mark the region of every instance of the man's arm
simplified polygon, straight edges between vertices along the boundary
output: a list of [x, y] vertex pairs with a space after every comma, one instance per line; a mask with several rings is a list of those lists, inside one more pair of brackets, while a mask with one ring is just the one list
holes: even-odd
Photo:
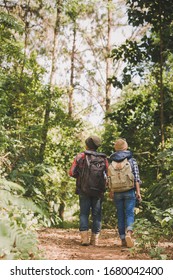
[[69, 171], [69, 176], [76, 178], [79, 176], [79, 172], [78, 171], [79, 167], [79, 163], [80, 159], [84, 159], [85, 155], [84, 153], [80, 153], [82, 154], [78, 154], [75, 158], [73, 162]]

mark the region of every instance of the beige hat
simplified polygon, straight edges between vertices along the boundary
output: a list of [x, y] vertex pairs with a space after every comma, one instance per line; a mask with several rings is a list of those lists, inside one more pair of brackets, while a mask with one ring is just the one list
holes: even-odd
[[114, 147], [116, 151], [127, 150], [128, 149], [128, 145], [125, 139], [120, 139], [122, 138], [118, 139], [114, 144]]

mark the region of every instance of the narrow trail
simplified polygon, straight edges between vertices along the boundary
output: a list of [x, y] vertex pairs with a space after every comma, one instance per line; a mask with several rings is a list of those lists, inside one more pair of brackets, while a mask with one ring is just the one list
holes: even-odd
[[55, 229], [49, 228], [39, 232], [39, 249], [44, 251], [44, 259], [51, 260], [114, 260], [145, 259], [145, 260], [150, 259], [148, 255], [144, 254], [140, 254], [133, 256], [130, 252], [128, 248], [122, 248], [120, 241], [114, 230], [104, 229], [101, 232], [99, 240], [99, 246], [80, 246], [80, 235], [78, 229]]

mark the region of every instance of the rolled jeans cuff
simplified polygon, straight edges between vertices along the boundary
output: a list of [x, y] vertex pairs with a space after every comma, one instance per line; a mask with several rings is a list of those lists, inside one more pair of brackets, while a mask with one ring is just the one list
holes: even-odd
[[133, 227], [131, 226], [127, 226], [126, 232], [127, 231], [133, 231]]
[[123, 235], [120, 235], [120, 239], [122, 240], [125, 239], [125, 234], [121, 234]]

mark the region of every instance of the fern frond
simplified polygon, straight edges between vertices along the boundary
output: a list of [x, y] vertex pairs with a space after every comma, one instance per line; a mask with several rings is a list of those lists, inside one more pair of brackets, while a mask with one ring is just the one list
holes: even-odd
[[5, 179], [0, 178], [0, 189], [4, 189], [11, 192], [15, 194], [15, 193], [18, 194], [24, 194], [25, 191], [23, 187], [16, 183], [9, 181]]

